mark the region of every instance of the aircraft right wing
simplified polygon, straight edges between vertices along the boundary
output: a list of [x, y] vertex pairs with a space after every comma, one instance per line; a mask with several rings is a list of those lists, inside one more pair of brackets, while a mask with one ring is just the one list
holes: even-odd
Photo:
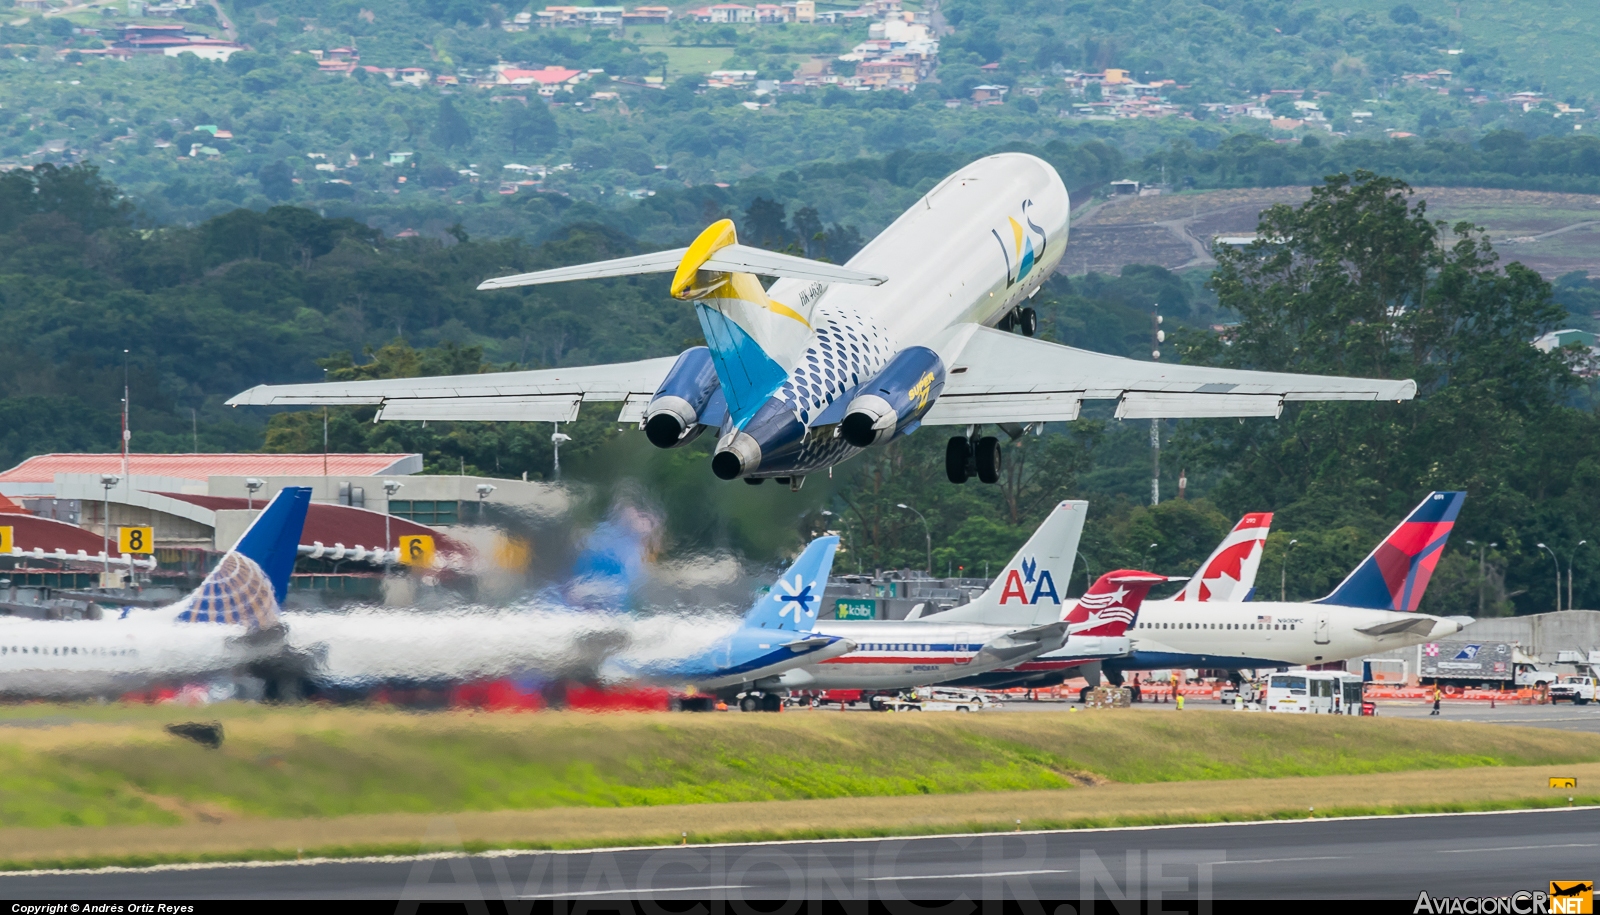
[[958, 327], [938, 348], [949, 368], [944, 389], [922, 422], [932, 425], [994, 424], [1076, 420], [1083, 400], [1116, 399], [1117, 419], [1278, 416], [1285, 401], [1350, 400], [1354, 401], [1405, 400], [1415, 397], [1416, 382], [1256, 371], [1145, 362], [1079, 349], [971, 324]]
[[623, 402], [618, 422], [639, 422], [651, 397], [678, 357], [671, 356], [628, 363], [500, 373], [283, 385], [258, 385], [228, 400], [227, 405], [328, 405], [373, 404], [382, 406], [376, 419], [390, 420], [570, 422], [577, 418], [580, 405], [586, 401]]

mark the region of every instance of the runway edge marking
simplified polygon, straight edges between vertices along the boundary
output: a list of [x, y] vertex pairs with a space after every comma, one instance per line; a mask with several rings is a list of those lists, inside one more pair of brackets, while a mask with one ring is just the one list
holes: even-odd
[[40, 869], [24, 871], [0, 871], [0, 879], [23, 877], [174, 872], [230, 869], [252, 869], [327, 865], [403, 863], [464, 858], [503, 858], [537, 855], [578, 855], [638, 851], [655, 851], [683, 847], [698, 849], [733, 848], [923, 840], [951, 838], [978, 838], [996, 835], [1055, 835], [1277, 825], [1300, 825], [1360, 821], [1582, 812], [1600, 810], [1600, 804], [1574, 807], [1532, 808], [1507, 810], [1330, 817], [1314, 819], [1289, 819], [1068, 829], [926, 834], [917, 835], [776, 840], [750, 842], [699, 843], [692, 846], [654, 845], [615, 846], [580, 849], [503, 849], [476, 853], [452, 852], [350, 857], [318, 857], [280, 861], [184, 862], [137, 867], [115, 866], [75, 869]]

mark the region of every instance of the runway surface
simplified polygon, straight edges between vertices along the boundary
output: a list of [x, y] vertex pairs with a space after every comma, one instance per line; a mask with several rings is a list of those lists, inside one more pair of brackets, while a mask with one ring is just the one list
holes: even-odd
[[1563, 810], [912, 838], [718, 845], [559, 853], [529, 852], [249, 865], [184, 865], [137, 871], [44, 873], [0, 876], [0, 893], [15, 899], [74, 901], [101, 899], [165, 901], [212, 898], [671, 898], [784, 899], [1115, 898], [1316, 899], [1416, 899], [1419, 890], [1434, 896], [1498, 895], [1546, 890], [1550, 880], [1592, 879], [1600, 869], [1600, 807]]
[[[1446, 701], [1439, 717], [1431, 716], [1431, 703], [1418, 701], [1384, 700], [1378, 703], [1379, 716], [1452, 722], [1469, 722], [1545, 728], [1600, 733], [1600, 703], [1579, 707], [1569, 704], [1524, 706], [1501, 704], [1494, 708], [1481, 701]], [[1068, 701], [1017, 701], [1000, 704], [995, 711], [1026, 712], [1063, 711], [1076, 704]], [[1188, 701], [1183, 714], [1220, 712], [1235, 713], [1231, 706], [1216, 701], [1195, 698]], [[1161, 703], [1136, 703], [1131, 709], [1160, 714], [1176, 713], [1174, 705]]]

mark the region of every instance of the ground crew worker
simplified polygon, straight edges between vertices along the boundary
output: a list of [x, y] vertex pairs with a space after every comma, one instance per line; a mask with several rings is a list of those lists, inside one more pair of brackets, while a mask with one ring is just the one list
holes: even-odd
[[1436, 683], [1433, 695], [1433, 709], [1430, 716], [1439, 716], [1441, 711], [1442, 692], [1441, 688]]

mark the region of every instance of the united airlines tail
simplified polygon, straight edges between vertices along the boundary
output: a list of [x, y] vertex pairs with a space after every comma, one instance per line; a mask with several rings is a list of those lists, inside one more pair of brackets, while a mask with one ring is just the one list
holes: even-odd
[[1238, 602], [1246, 600], [1252, 590], [1263, 552], [1264, 544], [1271, 529], [1272, 513], [1251, 513], [1245, 515], [1205, 562], [1181, 592], [1171, 599], [1178, 601], [1201, 602]]
[[1071, 637], [1086, 636], [1119, 637], [1133, 624], [1145, 598], [1154, 585], [1171, 580], [1167, 577], [1147, 572], [1131, 570], [1117, 570], [1103, 574], [1078, 601], [1065, 617]]
[[277, 612], [286, 596], [312, 492], [307, 487], [285, 487], [278, 494], [199, 587], [182, 602], [177, 621], [195, 623], [241, 624], [253, 629], [270, 628], [278, 624]]
[[939, 614], [939, 621], [966, 621], [1006, 625], [1040, 625], [1060, 621], [1065, 594], [1071, 577], [1088, 507], [1087, 501], [1060, 502], [1033, 535], [1007, 564], [987, 590], [970, 602]]
[[839, 541], [838, 536], [825, 536], [814, 539], [770, 590], [751, 607], [744, 620], [745, 627], [797, 631], [809, 631], [818, 617], [832, 563]]
[[1464, 501], [1466, 492], [1431, 492], [1331, 594], [1315, 603], [1370, 609], [1414, 612], [1419, 605]]

